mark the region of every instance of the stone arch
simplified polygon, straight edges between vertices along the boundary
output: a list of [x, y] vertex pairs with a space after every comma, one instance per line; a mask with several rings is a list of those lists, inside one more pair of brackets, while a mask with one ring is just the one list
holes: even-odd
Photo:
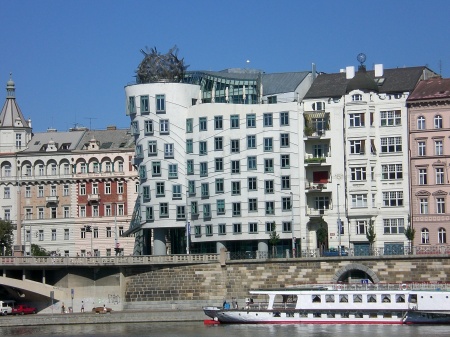
[[353, 271], [361, 272], [365, 273], [370, 280], [374, 283], [378, 283], [381, 281], [380, 280], [373, 270], [366, 266], [362, 264], [358, 263], [351, 263], [338, 270], [334, 276], [333, 275], [332, 281], [333, 283], [337, 283], [343, 281], [343, 279], [347, 279], [349, 274]]

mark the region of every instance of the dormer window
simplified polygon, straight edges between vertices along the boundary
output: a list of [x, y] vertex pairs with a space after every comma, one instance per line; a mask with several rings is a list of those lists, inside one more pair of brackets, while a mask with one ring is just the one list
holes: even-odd
[[316, 111], [326, 110], [325, 109], [325, 102], [316, 102], [312, 104], [312, 109]]
[[362, 95], [360, 94], [356, 94], [352, 95], [352, 101], [362, 101]]

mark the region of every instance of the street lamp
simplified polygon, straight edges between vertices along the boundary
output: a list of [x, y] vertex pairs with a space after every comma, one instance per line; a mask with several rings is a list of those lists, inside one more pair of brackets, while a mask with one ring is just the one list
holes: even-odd
[[115, 253], [116, 257], [119, 253], [119, 248], [118, 235], [117, 218], [117, 203], [113, 203], [114, 209], [114, 217], [115, 235], [115, 246], [114, 244]]
[[93, 255], [93, 240], [92, 235], [93, 237], [92, 230], [92, 226], [90, 225], [85, 225], [84, 228], [85, 228], [85, 232], [90, 232], [91, 234], [91, 247], [90, 252], [92, 258]]
[[338, 217], [337, 221], [338, 229], [338, 255], [341, 256], [341, 221], [340, 217], [339, 198], [339, 190], [340, 184], [337, 184], [337, 213]]
[[293, 199], [293, 192], [290, 192], [291, 198], [291, 224], [292, 242], [292, 257], [296, 257], [296, 252], [295, 243], [296, 239], [294, 235], [294, 216]]

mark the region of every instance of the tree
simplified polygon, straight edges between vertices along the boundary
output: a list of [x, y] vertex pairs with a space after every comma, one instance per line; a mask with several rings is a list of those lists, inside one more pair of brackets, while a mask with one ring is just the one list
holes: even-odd
[[275, 256], [276, 254], [276, 246], [280, 240], [279, 234], [276, 231], [276, 225], [274, 222], [273, 225], [272, 230], [269, 237], [269, 242], [272, 248], [272, 256]]
[[319, 223], [319, 227], [316, 232], [316, 234], [318, 245], [322, 253], [327, 241], [328, 235], [328, 231], [326, 223], [323, 219], [324, 218], [321, 218]]
[[34, 244], [32, 244], [31, 247], [31, 256], [50, 256], [50, 253], [46, 250], [38, 245]]
[[13, 242], [14, 238], [13, 231], [13, 224], [9, 221], [4, 220], [0, 220], [0, 254], [3, 256], [12, 255], [13, 247]]
[[376, 237], [376, 234], [373, 220], [370, 220], [370, 221], [366, 234], [366, 238], [368, 239], [369, 243], [370, 255], [372, 255], [373, 249], [373, 245], [375, 241]]
[[414, 240], [416, 231], [409, 223], [407, 228], [405, 228], [404, 234], [409, 242], [409, 254], [412, 254], [413, 245], [412, 244]]

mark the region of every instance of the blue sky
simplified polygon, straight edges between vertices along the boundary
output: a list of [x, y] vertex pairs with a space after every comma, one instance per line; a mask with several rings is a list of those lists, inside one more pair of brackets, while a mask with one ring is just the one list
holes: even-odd
[[16, 97], [24, 116], [32, 119], [34, 132], [41, 132], [51, 127], [63, 132], [76, 124], [103, 130], [108, 124], [124, 128], [129, 126], [129, 120], [125, 113], [124, 86], [134, 81], [135, 70], [143, 57], [139, 49], [155, 47], [163, 54], [176, 44], [179, 49], [179, 57], [183, 57], [191, 70], [219, 70], [236, 67], [249, 67], [263, 70], [267, 73], [310, 70], [313, 62], [319, 71], [331, 73], [350, 65], [357, 65], [356, 55], [363, 51], [367, 56], [366, 65], [371, 70], [374, 63], [382, 63], [387, 68], [426, 65], [444, 77], [450, 77], [450, 27], [448, 20], [450, 13], [450, 1], [443, 0], [423, 1], [415, 0], [401, 1], [389, 0], [367, 1], [339, 0], [289, 1], [243, 0], [239, 1], [193, 0], [166, 0], [162, 1], [138, 0], [64, 0], [17, 0], [0, 2], [0, 101], [2, 106], [6, 95], [5, 87], [11, 71], [16, 85]]

